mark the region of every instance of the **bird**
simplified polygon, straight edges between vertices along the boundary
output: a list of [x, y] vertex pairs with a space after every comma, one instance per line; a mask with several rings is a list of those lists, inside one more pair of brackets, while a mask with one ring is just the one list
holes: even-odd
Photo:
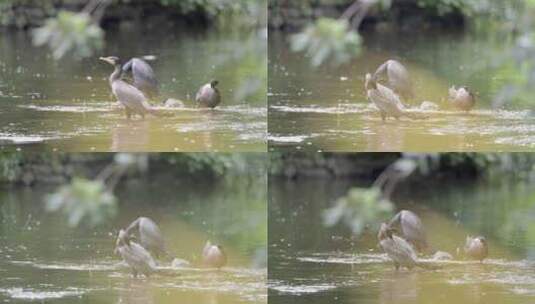
[[154, 72], [151, 66], [144, 60], [140, 58], [135, 57], [132, 58], [122, 66], [123, 75], [127, 73], [131, 73], [133, 81], [132, 85], [142, 91], [145, 96], [149, 99], [159, 96], [159, 84]]
[[131, 240], [127, 233], [122, 229], [119, 232], [118, 237], [116, 243], [115, 253], [120, 255], [127, 264], [131, 268], [133, 276], [137, 277], [140, 273], [147, 277], [158, 271], [157, 270], [157, 266], [155, 261], [151, 255], [144, 247], [137, 243]]
[[467, 256], [473, 259], [479, 260], [481, 263], [488, 255], [488, 245], [485, 237], [481, 236], [474, 237], [470, 236], [467, 236], [464, 248], [464, 251]]
[[206, 267], [219, 269], [226, 265], [227, 261], [226, 254], [221, 245], [215, 245], [210, 242], [212, 241], [207, 241], [203, 249], [202, 254], [202, 265]]
[[453, 86], [449, 88], [449, 96], [448, 100], [454, 107], [460, 110], [467, 112], [471, 110], [474, 106], [476, 101], [475, 96], [466, 86], [461, 87], [457, 89]]
[[195, 101], [201, 106], [204, 107], [214, 108], [221, 103], [221, 95], [216, 86], [220, 83], [216, 80], [212, 80], [211, 82], [204, 85], [200, 88], [196, 95]]
[[392, 116], [398, 120], [401, 116], [407, 116], [411, 118], [420, 118], [413, 113], [408, 112], [406, 108], [401, 101], [398, 95], [393, 91], [389, 88], [378, 83], [377, 82], [375, 77], [368, 73], [366, 76], [365, 87], [367, 91], [367, 97], [369, 101], [373, 102], [378, 109], [379, 109], [382, 120], [385, 121], [388, 116]]
[[140, 217], [135, 220], [126, 228], [125, 232], [128, 237], [135, 232], [138, 234], [141, 245], [150, 252], [157, 258], [164, 256], [168, 257], [171, 255], [166, 251], [165, 243], [162, 232], [158, 226], [154, 221], [147, 217]]
[[389, 59], [380, 66], [373, 75], [376, 79], [380, 80], [386, 78], [387, 86], [391, 88], [395, 93], [402, 97], [405, 101], [410, 99], [414, 96], [411, 79], [407, 69], [398, 61], [391, 59]]
[[423, 225], [419, 217], [414, 213], [408, 210], [401, 210], [391, 219], [389, 223], [389, 227], [400, 227], [401, 236], [411, 244], [418, 252], [422, 252], [428, 249], [428, 244], [425, 230]]
[[379, 245], [393, 262], [396, 270], [398, 270], [402, 267], [406, 267], [410, 270], [415, 267], [419, 267], [427, 269], [437, 269], [431, 265], [422, 263], [423, 262], [418, 261], [417, 255], [413, 247], [405, 239], [393, 234], [396, 230], [385, 223], [382, 223], [378, 234]]
[[132, 114], [139, 114], [144, 118], [146, 114], [151, 114], [157, 116], [165, 116], [164, 113], [159, 112], [150, 105], [146, 96], [139, 89], [123, 80], [121, 78], [123, 72], [121, 62], [119, 58], [115, 56], [111, 56], [107, 57], [99, 57], [100, 60], [108, 63], [114, 67], [114, 71], [109, 78], [109, 83], [113, 93], [117, 99], [125, 108], [125, 112], [127, 119], [131, 118]]

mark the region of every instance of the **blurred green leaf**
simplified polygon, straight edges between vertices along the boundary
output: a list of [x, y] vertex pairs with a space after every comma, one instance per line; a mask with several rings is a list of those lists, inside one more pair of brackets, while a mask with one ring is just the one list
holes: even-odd
[[101, 28], [92, 22], [91, 18], [88, 14], [82, 13], [74, 13], [66, 11], [60, 11], [57, 17], [48, 19], [43, 26], [36, 29], [32, 32], [33, 36], [33, 42], [35, 46], [40, 46], [47, 45], [52, 51], [53, 56], [56, 60], [60, 59], [69, 52], [72, 52], [75, 57], [82, 58], [92, 56], [95, 51], [101, 49], [103, 45], [103, 40], [104, 34]]
[[312, 66], [317, 67], [325, 62], [329, 61], [334, 65], [340, 65], [347, 62], [359, 54], [361, 47], [361, 37], [357, 32], [350, 30], [349, 23], [345, 20], [340, 20], [328, 18], [320, 18], [314, 23], [305, 28], [305, 30], [297, 34], [292, 35], [290, 39], [292, 52], [305, 52], [309, 58]]
[[93, 227], [103, 223], [108, 219], [114, 217], [117, 211], [117, 201], [114, 195], [106, 190], [105, 185], [99, 180], [93, 181], [82, 178], [74, 178], [70, 184], [59, 187], [56, 191], [45, 198], [47, 212], [62, 212], [67, 218], [68, 222], [71, 227], [77, 227], [83, 222]]
[[380, 220], [391, 216], [394, 209], [393, 204], [389, 201], [382, 198], [380, 189], [376, 187], [370, 188], [353, 188], [348, 191], [347, 195], [338, 199], [334, 206], [324, 211], [323, 216], [323, 222], [325, 226], [330, 227], [334, 226], [338, 224], [343, 224], [350, 228], [354, 234], [359, 235], [364, 231], [365, 227], [376, 224]]

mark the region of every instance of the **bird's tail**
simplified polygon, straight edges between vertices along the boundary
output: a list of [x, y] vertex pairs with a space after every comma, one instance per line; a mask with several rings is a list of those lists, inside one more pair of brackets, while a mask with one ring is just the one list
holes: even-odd
[[427, 262], [419, 261], [415, 264], [419, 267], [423, 269], [432, 270], [437, 270], [442, 268], [441, 266], [433, 263]]

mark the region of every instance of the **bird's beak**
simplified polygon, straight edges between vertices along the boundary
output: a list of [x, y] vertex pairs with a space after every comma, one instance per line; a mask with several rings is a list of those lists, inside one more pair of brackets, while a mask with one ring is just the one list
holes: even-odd
[[110, 59], [107, 57], [99, 57], [99, 60], [106, 62], [111, 64], [112, 63]]

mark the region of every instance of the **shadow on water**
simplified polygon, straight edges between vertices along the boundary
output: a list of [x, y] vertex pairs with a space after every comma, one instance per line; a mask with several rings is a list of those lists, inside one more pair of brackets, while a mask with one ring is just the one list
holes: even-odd
[[[530, 303], [535, 295], [534, 255], [535, 249], [534, 227], [530, 216], [535, 212], [533, 182], [521, 182], [508, 179], [476, 183], [464, 181], [406, 188], [396, 196], [397, 207], [412, 210], [422, 218], [430, 243], [434, 250], [447, 251], [455, 256], [452, 261], [437, 261], [428, 256], [422, 257], [423, 261], [437, 265], [440, 269], [432, 270], [419, 269], [395, 271], [392, 262], [377, 246], [376, 231], [370, 231], [357, 239], [342, 227], [327, 229], [321, 223], [321, 213], [350, 188], [360, 183], [353, 180], [326, 181], [321, 179], [302, 179], [292, 182], [275, 178], [270, 180], [269, 241], [269, 296], [272, 303], [497, 303]], [[465, 237], [469, 235], [485, 235], [490, 245], [490, 256], [482, 263], [465, 259], [462, 255], [456, 255], [456, 249], [463, 246]]]
[[[171, 117], [148, 117], [144, 123], [136, 122], [129, 124], [120, 108], [116, 104], [107, 80], [113, 69], [95, 57], [78, 62], [68, 58], [55, 62], [45, 49], [32, 47], [29, 33], [4, 31], [0, 35], [0, 118], [3, 122], [0, 132], [0, 143], [5, 151], [19, 148], [76, 151], [266, 151], [267, 116], [265, 86], [244, 100], [237, 99], [236, 94], [248, 79], [263, 78], [256, 55], [240, 51], [241, 57], [237, 55], [237, 47], [257, 43], [259, 39], [257, 33], [216, 31], [181, 34], [164, 31], [150, 34], [133, 29], [119, 31], [107, 31], [106, 48], [100, 55], [116, 55], [126, 59], [136, 56], [156, 55], [157, 59], [151, 63], [161, 84], [161, 96], [152, 103], [158, 107], [162, 107], [161, 102], [169, 98], [184, 100], [185, 108], [164, 109]], [[193, 100], [198, 89], [212, 79], [219, 79], [224, 102], [215, 111], [197, 109]]]
[[[499, 63], [509, 56], [508, 50], [502, 46], [508, 38], [470, 33], [454, 33], [429, 31], [411, 35], [380, 33], [365, 33], [363, 52], [349, 64], [334, 68], [325, 65], [315, 70], [310, 68], [307, 57], [290, 52], [287, 41], [289, 36], [275, 33], [270, 36], [269, 93], [269, 145], [275, 149], [289, 150], [358, 151], [517, 151], [532, 150], [535, 146], [535, 122], [529, 110], [510, 103], [504, 110], [492, 110], [491, 101], [504, 85], [518, 80], [515, 72], [500, 70]], [[389, 58], [398, 59], [406, 65], [412, 77], [415, 90], [415, 98], [407, 102], [423, 119], [412, 119], [404, 117], [397, 121], [392, 118], [384, 124], [377, 111], [369, 106], [364, 87], [364, 74], [374, 72], [379, 65]], [[469, 86], [477, 97], [476, 109], [468, 114], [454, 110], [448, 103], [447, 99], [449, 86]], [[438, 105], [438, 111], [417, 110], [423, 101], [430, 101]]]
[[[156, 175], [149, 178], [132, 179], [118, 187], [116, 192], [121, 203], [118, 216], [113, 222], [95, 229], [69, 228], [62, 217], [45, 213], [41, 202], [45, 193], [51, 190], [47, 187], [0, 189], [0, 273], [3, 279], [0, 288], [0, 301], [14, 303], [35, 301], [61, 303], [176, 303], [177, 298], [182, 303], [267, 303], [266, 289], [267, 271], [265, 263], [258, 262], [259, 252], [265, 251], [267, 223], [266, 193], [257, 189], [265, 189], [265, 180], [252, 181], [238, 178], [233, 181], [219, 182], [178, 180], [167, 176]], [[120, 263], [120, 258], [113, 253], [117, 231], [141, 215], [150, 217], [158, 223], [166, 240], [167, 249], [173, 256], [193, 262], [191, 267], [172, 267], [169, 261], [161, 261], [159, 267], [166, 274], [156, 274], [148, 278], [141, 277], [136, 279]], [[229, 262], [221, 271], [199, 268], [199, 257], [204, 244], [209, 239], [225, 247]]]

